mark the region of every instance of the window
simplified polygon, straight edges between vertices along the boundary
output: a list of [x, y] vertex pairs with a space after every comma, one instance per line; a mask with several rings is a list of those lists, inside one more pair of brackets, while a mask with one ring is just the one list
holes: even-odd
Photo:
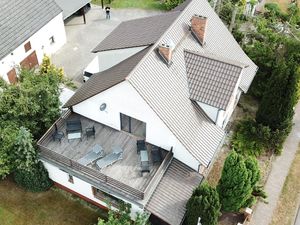
[[131, 117], [121, 113], [120, 112], [121, 130], [122, 130], [132, 134], [136, 136], [145, 138], [146, 136], [146, 123], [143, 122]]
[[29, 40], [24, 46], [25, 52], [28, 52], [31, 48], [31, 44]]
[[106, 203], [108, 203], [115, 207], [118, 207], [120, 202], [121, 202], [121, 200], [104, 192], [99, 189], [92, 186], [92, 190], [94, 197]]
[[51, 45], [55, 43], [54, 35], [53, 37], [52, 35], [49, 39], [49, 41]]
[[68, 181], [73, 184], [74, 183], [73, 176], [69, 174], [68, 177]]

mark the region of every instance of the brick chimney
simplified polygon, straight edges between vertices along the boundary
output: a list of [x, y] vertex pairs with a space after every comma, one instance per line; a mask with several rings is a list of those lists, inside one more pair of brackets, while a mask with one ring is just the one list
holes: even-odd
[[168, 65], [170, 65], [172, 59], [172, 55], [173, 47], [167, 44], [162, 44], [158, 47], [158, 51], [159, 53], [163, 58]]
[[207, 22], [207, 18], [202, 16], [196, 15], [194, 15], [191, 20], [191, 29], [193, 33], [196, 37], [199, 42], [203, 45], [205, 44], [205, 35]]

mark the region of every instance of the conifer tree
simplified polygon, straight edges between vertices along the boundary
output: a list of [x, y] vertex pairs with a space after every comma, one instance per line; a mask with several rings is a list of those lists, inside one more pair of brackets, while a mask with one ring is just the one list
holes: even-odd
[[220, 214], [220, 211], [221, 205], [219, 201], [219, 197], [217, 192], [216, 189], [210, 186], [206, 183], [204, 183], [197, 187], [194, 191], [192, 196], [189, 200], [187, 204], [187, 224], [197, 224], [198, 219], [200, 216], [201, 220], [201, 224], [204, 225], [216, 225], [218, 221], [218, 218]]
[[223, 211], [231, 212], [235, 212], [239, 211], [241, 207], [243, 207], [248, 200], [251, 196], [253, 188], [251, 184], [251, 177], [252, 177], [249, 173], [245, 163], [243, 157], [234, 151], [232, 151], [228, 156], [225, 161], [222, 173], [217, 189], [222, 207]]

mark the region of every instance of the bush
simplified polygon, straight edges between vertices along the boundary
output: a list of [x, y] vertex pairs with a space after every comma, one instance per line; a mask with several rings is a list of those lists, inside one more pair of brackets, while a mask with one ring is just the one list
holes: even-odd
[[174, 8], [180, 4], [184, 2], [184, 0], [165, 0], [165, 5], [167, 10], [170, 10]]
[[43, 164], [40, 160], [38, 163], [33, 166], [31, 171], [21, 170], [16, 170], [14, 174], [14, 179], [16, 183], [24, 188], [29, 191], [34, 192], [40, 192], [48, 190], [53, 184], [53, 183], [49, 178], [48, 173]]
[[186, 220], [187, 224], [197, 224], [198, 218], [199, 216], [201, 219], [201, 224], [204, 225], [215, 225], [217, 224], [220, 213], [221, 203], [220, 205], [218, 193], [215, 188], [211, 187], [206, 183], [204, 183], [197, 187], [194, 191], [192, 196], [189, 200], [186, 207], [187, 207], [187, 213]]
[[233, 136], [231, 141], [233, 149], [234, 149], [239, 153], [245, 155], [255, 156], [259, 156], [263, 152], [269, 147], [269, 141], [271, 137], [271, 131], [269, 127], [261, 125], [262, 124], [257, 124], [254, 120], [248, 119], [249, 120], [244, 120], [240, 122], [237, 126], [236, 131]]

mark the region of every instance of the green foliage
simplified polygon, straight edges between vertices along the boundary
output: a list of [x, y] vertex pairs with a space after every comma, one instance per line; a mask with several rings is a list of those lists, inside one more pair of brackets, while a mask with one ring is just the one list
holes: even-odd
[[243, 154], [243, 155], [258, 156], [267, 148], [268, 148], [269, 144], [268, 143], [271, 137], [271, 131], [269, 127], [258, 124], [253, 120], [251, 119], [247, 119], [249, 120], [244, 120], [240, 122], [237, 126], [236, 130], [231, 140], [232, 146], [237, 152]]
[[170, 10], [174, 8], [183, 2], [185, 0], [165, 0], [165, 5], [167, 10]]
[[231, 212], [235, 212], [239, 211], [241, 207], [245, 207], [253, 203], [253, 199], [252, 194], [254, 185], [255, 185], [259, 178], [259, 171], [257, 163], [254, 158], [251, 158], [246, 160], [240, 155], [233, 150], [228, 156], [225, 161], [222, 173], [221, 178], [217, 187], [217, 190], [219, 194], [220, 200], [222, 206], [222, 210]]
[[256, 115], [256, 120], [257, 122], [269, 127], [273, 130], [279, 129], [280, 130], [284, 130], [288, 129], [291, 125], [292, 118], [294, 114], [294, 107], [297, 101], [298, 93], [298, 84], [300, 76], [295, 70], [292, 65], [289, 65], [283, 62], [279, 62], [275, 68], [272, 75], [272, 79], [269, 84], [269, 86], [264, 95]]
[[15, 168], [18, 170], [30, 171], [31, 169], [37, 161], [37, 154], [32, 144], [33, 139], [31, 134], [26, 128], [22, 127], [19, 130], [14, 146], [14, 158]]
[[207, 183], [203, 183], [195, 189], [191, 197], [187, 203], [186, 209], [187, 208], [186, 220], [187, 224], [197, 224], [198, 218], [199, 217], [201, 217], [201, 224], [204, 225], [216, 225], [218, 222], [218, 218], [220, 215], [220, 211], [221, 205], [219, 201], [219, 198], [218, 193], [215, 188], [211, 187]]
[[121, 203], [119, 209], [119, 211], [115, 211], [111, 209], [109, 209], [108, 216], [108, 220], [106, 221], [102, 220], [104, 219], [99, 219], [98, 224], [99, 225], [122, 225], [147, 225], [148, 215], [144, 213], [142, 214], [137, 214], [136, 220], [134, 221], [131, 220], [130, 214], [131, 210], [131, 204]]
[[30, 130], [34, 137], [34, 138], [38, 139], [55, 120], [59, 115], [59, 83], [60, 81], [59, 76], [56, 72], [51, 70], [46, 74], [41, 74], [37, 72], [25, 70], [21, 70], [20, 75], [20, 83], [17, 85], [8, 85], [2, 89], [3, 91], [0, 96], [0, 121], [14, 121], [19, 127], [23, 126]]
[[48, 190], [53, 184], [53, 183], [49, 178], [48, 173], [44, 166], [42, 162], [39, 161], [38, 163], [34, 164], [30, 170], [27, 170], [17, 169], [14, 174], [14, 178], [16, 183], [24, 188], [29, 191], [34, 192], [40, 192]]
[[278, 4], [276, 3], [266, 3], [264, 6], [265, 9], [270, 13], [275, 16], [280, 16], [282, 13]]
[[13, 158], [14, 160], [14, 144], [18, 134], [18, 130], [17, 125], [10, 121], [8, 122], [4, 121], [0, 121], [0, 179], [2, 179], [6, 177], [14, 168], [15, 164]]

